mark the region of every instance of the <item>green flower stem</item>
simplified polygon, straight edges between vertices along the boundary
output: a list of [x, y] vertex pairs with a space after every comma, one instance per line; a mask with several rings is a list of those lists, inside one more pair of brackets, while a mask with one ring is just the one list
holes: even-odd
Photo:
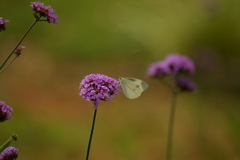
[[92, 138], [94, 129], [96, 116], [97, 112], [97, 109], [94, 109], [94, 114], [93, 118], [91, 131], [89, 140], [88, 145], [87, 153], [86, 156], [86, 160], [88, 160], [89, 155], [90, 151]]
[[12, 51], [3, 63], [0, 68], [0, 72], [1, 72], [6, 69], [5, 67], [2, 71], [2, 69], [7, 62], [13, 54], [15, 51], [19, 46], [30, 31], [33, 27], [40, 19], [42, 17], [40, 17], [36, 18], [36, 19], [32, 25], [31, 25], [23, 36], [18, 43], [14, 48]]
[[172, 102], [170, 112], [169, 122], [168, 127], [168, 131], [167, 146], [166, 156], [166, 160], [171, 160], [172, 154], [172, 139], [173, 135], [174, 121], [175, 116], [176, 104], [177, 96], [177, 92], [176, 92], [172, 90]]
[[18, 56], [19, 58], [19, 55], [15, 55], [15, 57], [7, 64], [8, 65], [4, 67], [6, 68], [1, 69], [0, 72], [4, 71], [6, 69], [15, 61]]
[[14, 134], [0, 147], [0, 153], [4, 151], [9, 145], [12, 141], [16, 141], [17, 140], [17, 136], [18, 135]]

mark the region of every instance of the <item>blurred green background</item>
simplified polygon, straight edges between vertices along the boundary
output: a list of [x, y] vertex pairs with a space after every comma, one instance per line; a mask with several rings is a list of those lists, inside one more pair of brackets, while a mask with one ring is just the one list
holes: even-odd
[[[19, 140], [11, 144], [19, 149], [19, 160], [38, 160], [47, 159], [66, 160], [85, 159], [87, 146], [93, 114], [93, 104], [82, 99], [79, 95], [79, 82], [87, 75], [93, 73], [101, 73], [117, 79], [117, 73], [124, 78], [130, 76], [145, 80], [151, 87], [137, 100], [128, 100], [122, 93], [116, 96], [109, 102], [100, 102], [90, 156], [90, 160], [156, 160], [165, 158], [167, 133], [167, 126], [171, 101], [171, 92], [158, 81], [147, 77], [146, 72], [148, 65], [153, 62], [161, 60], [169, 53], [179, 53], [188, 56], [193, 59], [196, 65], [196, 73], [191, 77], [198, 85], [197, 91], [193, 93], [184, 93], [178, 96], [174, 133], [173, 159], [182, 160], [240, 160], [240, 54], [240, 0], [174, 0], [170, 1], [160, 0], [100, 0], [60, 1], [48, 0], [43, 2], [47, 5], [51, 5], [59, 16], [60, 23], [56, 25], [43, 22], [38, 23], [23, 42], [22, 45], [26, 47], [20, 57], [5, 71], [1, 73], [1, 99], [14, 109], [12, 113], [14, 119], [1, 124], [0, 129], [1, 133], [0, 144], [4, 143], [12, 133], [17, 133]], [[1, 0], [0, 16], [11, 21], [7, 24], [7, 30], [0, 35], [1, 61], [5, 59], [21, 37], [34, 20], [33, 13], [29, 6], [31, 1], [26, 0], [18, 1]]]

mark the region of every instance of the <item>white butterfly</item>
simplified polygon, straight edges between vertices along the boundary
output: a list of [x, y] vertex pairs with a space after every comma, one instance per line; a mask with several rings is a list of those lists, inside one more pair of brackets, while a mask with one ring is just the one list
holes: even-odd
[[144, 91], [148, 88], [148, 84], [145, 82], [139, 79], [134, 78], [130, 77], [123, 78], [121, 77], [118, 79], [120, 80], [120, 84], [122, 88], [123, 92], [127, 98], [131, 99], [135, 99], [139, 97], [143, 91]]

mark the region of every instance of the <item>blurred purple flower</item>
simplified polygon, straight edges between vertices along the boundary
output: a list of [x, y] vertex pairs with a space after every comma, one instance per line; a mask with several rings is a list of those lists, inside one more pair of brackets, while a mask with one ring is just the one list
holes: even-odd
[[186, 73], [190, 74], [194, 73], [195, 69], [194, 63], [193, 63], [191, 59], [186, 56], [184, 56], [177, 54], [170, 54], [162, 61], [155, 62], [151, 64], [148, 68], [147, 74], [151, 77], [157, 77], [161, 78], [167, 75], [175, 76], [180, 74], [181, 73]]
[[[195, 72], [195, 68], [194, 64], [192, 60], [186, 56], [185, 56], [178, 54], [169, 54], [164, 60], [152, 63], [148, 68], [147, 74], [151, 77], [162, 78], [166, 76], [168, 76], [172, 77], [174, 83], [172, 85], [172, 82], [167, 82], [168, 85], [173, 89], [179, 89], [182, 91], [191, 91], [195, 90], [196, 86], [190, 79], [184, 78], [180, 78], [178, 77], [182, 74], [181, 73], [193, 74]], [[169, 81], [169, 80], [170, 79], [166, 80]]]
[[176, 79], [176, 86], [182, 91], [190, 91], [190, 92], [195, 90], [196, 88], [196, 87], [195, 83], [191, 80], [187, 78], [183, 77], [180, 77]]
[[7, 105], [2, 101], [0, 101], [0, 122], [4, 122], [4, 121], [12, 119], [11, 112], [14, 110], [12, 108]]
[[158, 62], [152, 63], [148, 68], [147, 74], [149, 75], [147, 76], [154, 77], [158, 77], [160, 78], [166, 75], [167, 72], [168, 74], [168, 69], [165, 64], [164, 62], [160, 61]]
[[16, 49], [14, 53], [18, 56], [22, 53], [20, 52], [26, 47], [24, 46], [20, 46], [20, 47]]
[[193, 63], [191, 59], [186, 56], [183, 56], [179, 54], [171, 54], [167, 56], [164, 61], [166, 66], [167, 68], [168, 66], [168, 71], [169, 73], [167, 74], [172, 75], [174, 76], [179, 74], [180, 73], [186, 73], [190, 74], [194, 73], [195, 69], [194, 63]]
[[119, 94], [117, 93], [121, 90], [117, 88], [120, 86], [120, 85], [118, 81], [116, 79], [108, 77], [108, 76], [100, 74], [89, 74], [91, 75], [87, 75], [80, 83], [80, 88], [79, 86], [80, 92], [79, 96], [80, 95], [87, 101], [91, 100], [93, 102], [95, 110], [102, 99], [102, 101], [110, 101], [110, 99], [112, 99], [114, 94]]
[[45, 17], [46, 17], [48, 22], [51, 23], [56, 23], [56, 25], [59, 21], [58, 20], [58, 16], [54, 10], [53, 10], [51, 6], [47, 5], [49, 6], [44, 6], [44, 3], [38, 2], [31, 2], [31, 5], [30, 5], [33, 11], [35, 11], [35, 14], [34, 14], [36, 18]]
[[10, 21], [6, 19], [4, 21], [2, 16], [1, 18], [0, 16], [0, 32], [3, 31], [7, 30], [6, 29], [6, 23]]
[[13, 160], [17, 159], [18, 155], [18, 151], [19, 149], [11, 146], [7, 148], [0, 154], [0, 160]]

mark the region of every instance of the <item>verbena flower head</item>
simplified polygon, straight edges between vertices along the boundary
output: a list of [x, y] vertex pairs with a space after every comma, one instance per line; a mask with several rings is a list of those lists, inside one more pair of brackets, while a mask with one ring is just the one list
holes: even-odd
[[0, 154], [0, 160], [13, 160], [17, 159], [18, 155], [18, 151], [19, 149], [11, 146], [7, 148]]
[[186, 56], [185, 56], [178, 54], [171, 54], [167, 56], [164, 61], [166, 66], [168, 69], [169, 75], [173, 75], [174, 76], [180, 73], [186, 73], [190, 74], [194, 73], [195, 69], [194, 63], [193, 63], [191, 59]]
[[190, 92], [195, 90], [196, 88], [196, 87], [195, 83], [191, 80], [187, 78], [183, 77], [180, 77], [176, 79], [176, 88], [177, 86], [180, 90], [181, 91], [190, 91]]
[[186, 56], [184, 56], [177, 54], [170, 54], [162, 61], [155, 62], [153, 63], [149, 66], [147, 74], [151, 77], [157, 77], [161, 78], [165, 76], [165, 75], [176, 76], [182, 73], [193, 74], [195, 70], [195, 68], [194, 64], [191, 59]]
[[6, 19], [4, 21], [2, 16], [1, 18], [0, 16], [0, 32], [3, 31], [7, 30], [6, 29], [6, 23], [10, 21]]
[[[164, 60], [152, 63], [148, 68], [148, 70], [147, 74], [151, 77], [160, 78], [165, 78], [163, 77], [168, 76], [170, 77], [170, 79], [167, 79], [168, 86], [175, 91], [175, 90], [186, 91], [194, 91], [196, 88], [196, 86], [194, 82], [189, 79], [181, 77], [182, 73], [188, 74], [192, 74], [195, 72], [195, 68], [194, 64], [192, 60], [186, 56], [185, 56], [178, 54], [169, 54]], [[169, 81], [171, 78], [171, 81], [170, 83]]]
[[0, 122], [4, 122], [4, 121], [12, 119], [11, 112], [14, 110], [12, 108], [7, 105], [2, 101], [0, 101]]
[[168, 73], [168, 69], [165, 64], [164, 62], [160, 61], [158, 62], [152, 63], [148, 68], [147, 74], [149, 75], [147, 76], [154, 77], [158, 77], [160, 78], [164, 76]]
[[101, 74], [89, 74], [91, 75], [87, 75], [80, 83], [80, 88], [79, 86], [80, 92], [79, 96], [80, 95], [87, 101], [91, 100], [93, 102], [94, 106], [94, 108], [97, 108], [101, 100], [104, 101], [111, 101], [109, 100], [113, 98], [113, 95], [118, 94], [118, 93], [120, 90], [118, 87], [120, 86], [119, 82], [115, 79]]
[[20, 52], [26, 47], [24, 46], [20, 46], [20, 47], [16, 49], [14, 53], [18, 56], [22, 53]]
[[44, 6], [44, 3], [38, 2], [31, 2], [31, 5], [30, 5], [33, 11], [35, 12], [34, 15], [36, 18], [45, 17], [46, 17], [48, 22], [51, 23], [56, 23], [60, 22], [58, 20], [58, 16], [54, 10], [53, 10], [51, 6], [47, 5], [49, 6]]

